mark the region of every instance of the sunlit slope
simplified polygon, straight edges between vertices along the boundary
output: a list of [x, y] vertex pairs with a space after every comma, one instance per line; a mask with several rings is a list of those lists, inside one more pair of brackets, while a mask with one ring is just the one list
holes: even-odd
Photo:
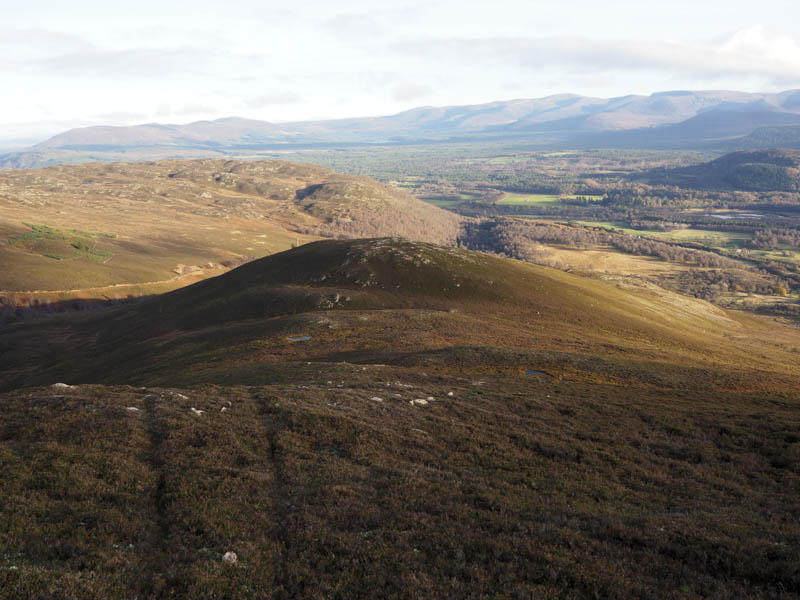
[[[252, 162], [213, 160], [85, 165], [0, 173], [0, 295], [38, 290], [55, 292], [41, 300], [56, 300], [81, 294], [75, 290], [107, 286], [164, 282], [191, 272], [213, 275], [230, 263], [248, 257], [264, 256], [316, 238], [392, 235], [442, 243], [452, 243], [458, 231], [458, 217], [372, 180], [335, 173], [325, 168], [274, 161]], [[132, 290], [108, 290], [106, 296], [125, 295]]]
[[268, 382], [275, 378], [301, 377], [307, 362], [388, 363], [449, 371], [522, 373], [540, 368], [554, 377], [664, 387], [711, 387], [745, 389], [786, 389], [798, 374], [797, 357], [800, 340], [795, 329], [764, 320], [726, 312], [708, 303], [674, 294], [622, 289], [605, 282], [479, 253], [386, 238], [365, 240], [316, 242], [253, 262], [225, 274], [144, 302], [112, 310], [11, 326], [0, 338], [8, 357], [3, 375], [5, 386], [46, 383], [65, 379], [77, 382], [188, 384], [201, 381], [235, 383]]

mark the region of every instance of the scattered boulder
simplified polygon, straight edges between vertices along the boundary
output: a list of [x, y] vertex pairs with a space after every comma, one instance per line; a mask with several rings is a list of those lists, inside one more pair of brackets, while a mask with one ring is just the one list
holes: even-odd
[[228, 551], [222, 556], [222, 561], [229, 564], [236, 564], [238, 561], [238, 557], [236, 553], [232, 551]]

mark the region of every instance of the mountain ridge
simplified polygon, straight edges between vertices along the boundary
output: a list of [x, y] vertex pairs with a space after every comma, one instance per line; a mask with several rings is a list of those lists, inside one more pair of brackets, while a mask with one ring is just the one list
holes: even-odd
[[[542, 144], [649, 147], [695, 147], [727, 143], [747, 136], [759, 127], [800, 124], [800, 91], [794, 90], [771, 94], [728, 91], [686, 91], [676, 90], [645, 95], [629, 95], [606, 99], [570, 94], [559, 94], [533, 99], [522, 98], [471, 105], [424, 106], [385, 116], [277, 123], [234, 117], [178, 125], [153, 123], [130, 126], [96, 126], [63, 132], [29, 148], [0, 156], [0, 168], [20, 168], [89, 160], [118, 160], [132, 154], [147, 159], [203, 155], [230, 156], [249, 150], [287, 148], [325, 144], [393, 144], [425, 141], [478, 140], [491, 137], [526, 138]], [[711, 111], [725, 114], [729, 121], [709, 130], [708, 123], [696, 132], [693, 120]]]

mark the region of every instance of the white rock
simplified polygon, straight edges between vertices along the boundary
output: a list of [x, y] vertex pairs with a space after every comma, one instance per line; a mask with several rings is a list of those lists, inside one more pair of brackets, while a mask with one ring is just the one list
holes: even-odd
[[227, 407], [222, 407], [220, 412], [225, 412], [227, 409]]
[[435, 401], [435, 398], [431, 396], [428, 396], [427, 399], [430, 403], [430, 401]]
[[426, 406], [428, 403], [428, 401], [424, 399], [415, 399], [410, 401], [410, 404], [420, 406]]
[[378, 402], [382, 402], [382, 398], [376, 396], [369, 398], [373, 401]]
[[126, 410], [132, 412], [139, 412], [140, 410], [139, 408], [131, 406], [127, 407], [126, 406]]
[[196, 409], [195, 407], [191, 407], [191, 411], [196, 415], [198, 416], [202, 415], [205, 411]]
[[231, 551], [228, 551], [223, 555], [222, 560], [223, 562], [231, 564], [235, 564], [238, 562], [238, 558], [236, 553]]
[[63, 383], [56, 383], [51, 386], [53, 388], [58, 388], [71, 389], [73, 386]]
[[178, 393], [174, 394], [179, 398], [184, 400], [188, 399], [188, 397], [182, 394]]

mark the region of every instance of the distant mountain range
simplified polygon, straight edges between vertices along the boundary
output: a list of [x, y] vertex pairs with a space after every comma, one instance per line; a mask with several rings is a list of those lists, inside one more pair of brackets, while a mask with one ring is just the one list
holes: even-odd
[[600, 148], [700, 148], [729, 150], [771, 147], [778, 141], [785, 147], [800, 147], [800, 89], [771, 94], [724, 91], [673, 91], [605, 99], [566, 94], [537, 99], [521, 99], [476, 105], [443, 107], [421, 107], [390, 116], [274, 124], [269, 122], [236, 118], [196, 122], [185, 125], [149, 124], [125, 127], [98, 126], [70, 130], [25, 150], [0, 156], [0, 168], [20, 168], [96, 160], [125, 160], [207, 156], [233, 156], [267, 150], [350, 144], [399, 144], [454, 141], [521, 140], [545, 147]]

